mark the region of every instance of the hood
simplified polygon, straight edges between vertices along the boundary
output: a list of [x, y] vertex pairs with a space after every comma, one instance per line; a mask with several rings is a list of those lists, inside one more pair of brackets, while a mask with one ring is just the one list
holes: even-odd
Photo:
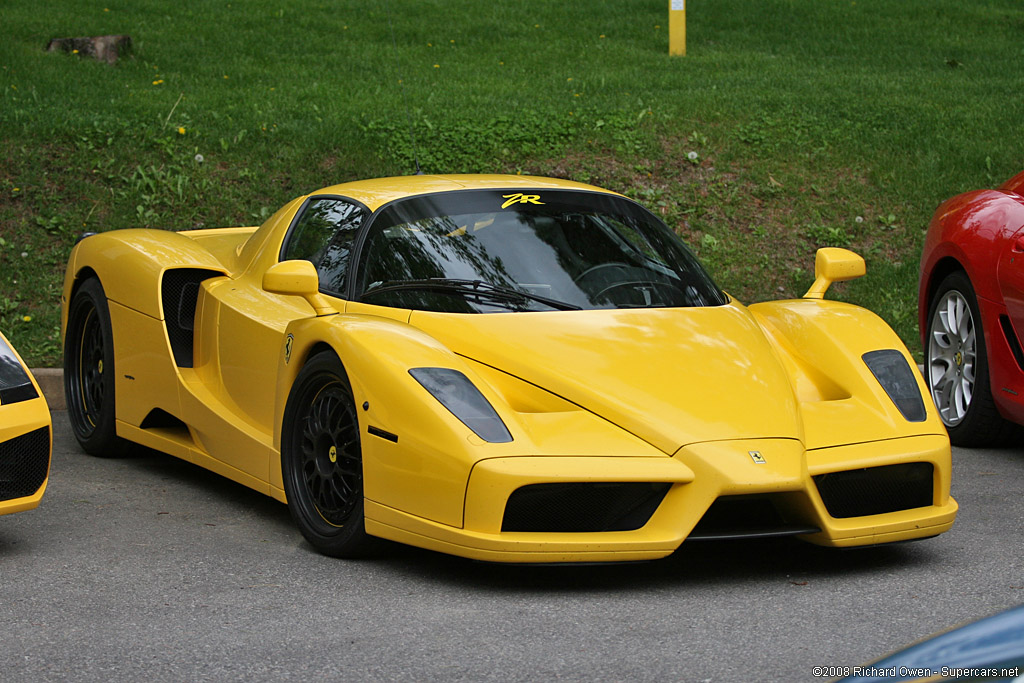
[[768, 339], [745, 308], [734, 302], [723, 306], [699, 308], [631, 309], [481, 314], [471, 315], [413, 311], [409, 323], [436, 338], [458, 354], [493, 367], [545, 389], [608, 420], [671, 455], [684, 445], [704, 441], [755, 438], [802, 438], [795, 395], [788, 376]]

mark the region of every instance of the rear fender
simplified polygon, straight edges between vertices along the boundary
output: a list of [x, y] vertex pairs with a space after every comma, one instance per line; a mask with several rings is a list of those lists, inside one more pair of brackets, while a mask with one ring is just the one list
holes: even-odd
[[128, 229], [96, 234], [81, 240], [72, 250], [65, 276], [62, 294], [62, 340], [66, 327], [67, 307], [76, 285], [83, 277], [94, 274], [99, 277], [107, 298], [126, 307], [157, 319], [163, 319], [160, 285], [163, 272], [170, 269], [185, 268], [201, 269], [227, 274], [229, 269], [200, 244], [184, 235], [166, 231], [142, 229]]

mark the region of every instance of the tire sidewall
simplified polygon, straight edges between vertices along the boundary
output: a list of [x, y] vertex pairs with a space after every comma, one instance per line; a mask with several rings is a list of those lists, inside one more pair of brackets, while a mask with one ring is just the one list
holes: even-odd
[[[281, 439], [281, 466], [286, 498], [291, 516], [306, 540], [323, 554], [338, 557], [351, 557], [362, 555], [369, 538], [365, 533], [364, 514], [364, 498], [362, 491], [346, 523], [339, 527], [331, 525], [322, 519], [302, 478], [298, 448], [301, 438], [305, 412], [319, 391], [333, 382], [341, 384], [354, 404], [351, 387], [342, 364], [333, 353], [325, 352], [312, 357], [301, 370], [289, 393], [283, 420]], [[357, 423], [356, 434], [360, 430]]]
[[[92, 278], [83, 283], [75, 293], [69, 306], [68, 321], [64, 347], [65, 395], [69, 418], [75, 436], [82, 448], [92, 455], [115, 455], [110, 451], [119, 450], [120, 443], [116, 435], [115, 367], [112, 329], [108, 306], [103, 287], [98, 279]], [[95, 425], [90, 425], [86, 413], [85, 403], [80, 394], [82, 390], [81, 373], [81, 348], [86, 319], [90, 309], [94, 311], [100, 327], [103, 365], [104, 370], [102, 374], [103, 401], [98, 414], [94, 415]]]
[[975, 293], [967, 275], [958, 271], [946, 276], [941, 282], [930, 302], [927, 321], [926, 346], [924, 350], [926, 365], [926, 381], [930, 395], [933, 391], [930, 369], [932, 359], [930, 351], [932, 342], [934, 317], [940, 300], [951, 291], [955, 291], [962, 295], [968, 305], [974, 327], [976, 348], [975, 355], [975, 378], [971, 400], [961, 421], [953, 426], [945, 425], [952, 442], [966, 445], [978, 441], [978, 436], [987, 430], [988, 426], [984, 421], [982, 403], [993, 403], [990, 385], [987, 342], [988, 337], [983, 324]]

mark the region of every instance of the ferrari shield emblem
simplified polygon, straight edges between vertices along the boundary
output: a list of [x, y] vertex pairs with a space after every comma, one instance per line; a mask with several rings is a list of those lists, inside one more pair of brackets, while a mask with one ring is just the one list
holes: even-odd
[[289, 363], [294, 339], [293, 335], [289, 333], [286, 338], [285, 347], [285, 353], [284, 355], [286, 365]]
[[766, 460], [759, 451], [748, 451], [748, 453], [752, 459], [754, 463], [759, 464], [766, 464]]

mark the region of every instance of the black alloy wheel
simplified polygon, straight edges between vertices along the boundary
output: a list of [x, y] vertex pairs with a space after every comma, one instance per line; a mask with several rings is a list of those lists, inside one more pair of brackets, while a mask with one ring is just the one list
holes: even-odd
[[91, 278], [82, 283], [73, 296], [69, 308], [64, 350], [64, 375], [65, 397], [72, 429], [81, 447], [89, 454], [105, 457], [117, 457], [127, 454], [129, 443], [116, 436], [115, 416], [114, 359], [113, 339], [108, 306], [103, 287], [97, 278]]
[[287, 501], [293, 519], [306, 539], [322, 554], [337, 557], [360, 557], [372, 551], [376, 539], [365, 534], [363, 509], [363, 475], [358, 417], [350, 385], [343, 366], [333, 353], [322, 353], [310, 359], [300, 372], [290, 393], [285, 411], [282, 438], [282, 471]]

